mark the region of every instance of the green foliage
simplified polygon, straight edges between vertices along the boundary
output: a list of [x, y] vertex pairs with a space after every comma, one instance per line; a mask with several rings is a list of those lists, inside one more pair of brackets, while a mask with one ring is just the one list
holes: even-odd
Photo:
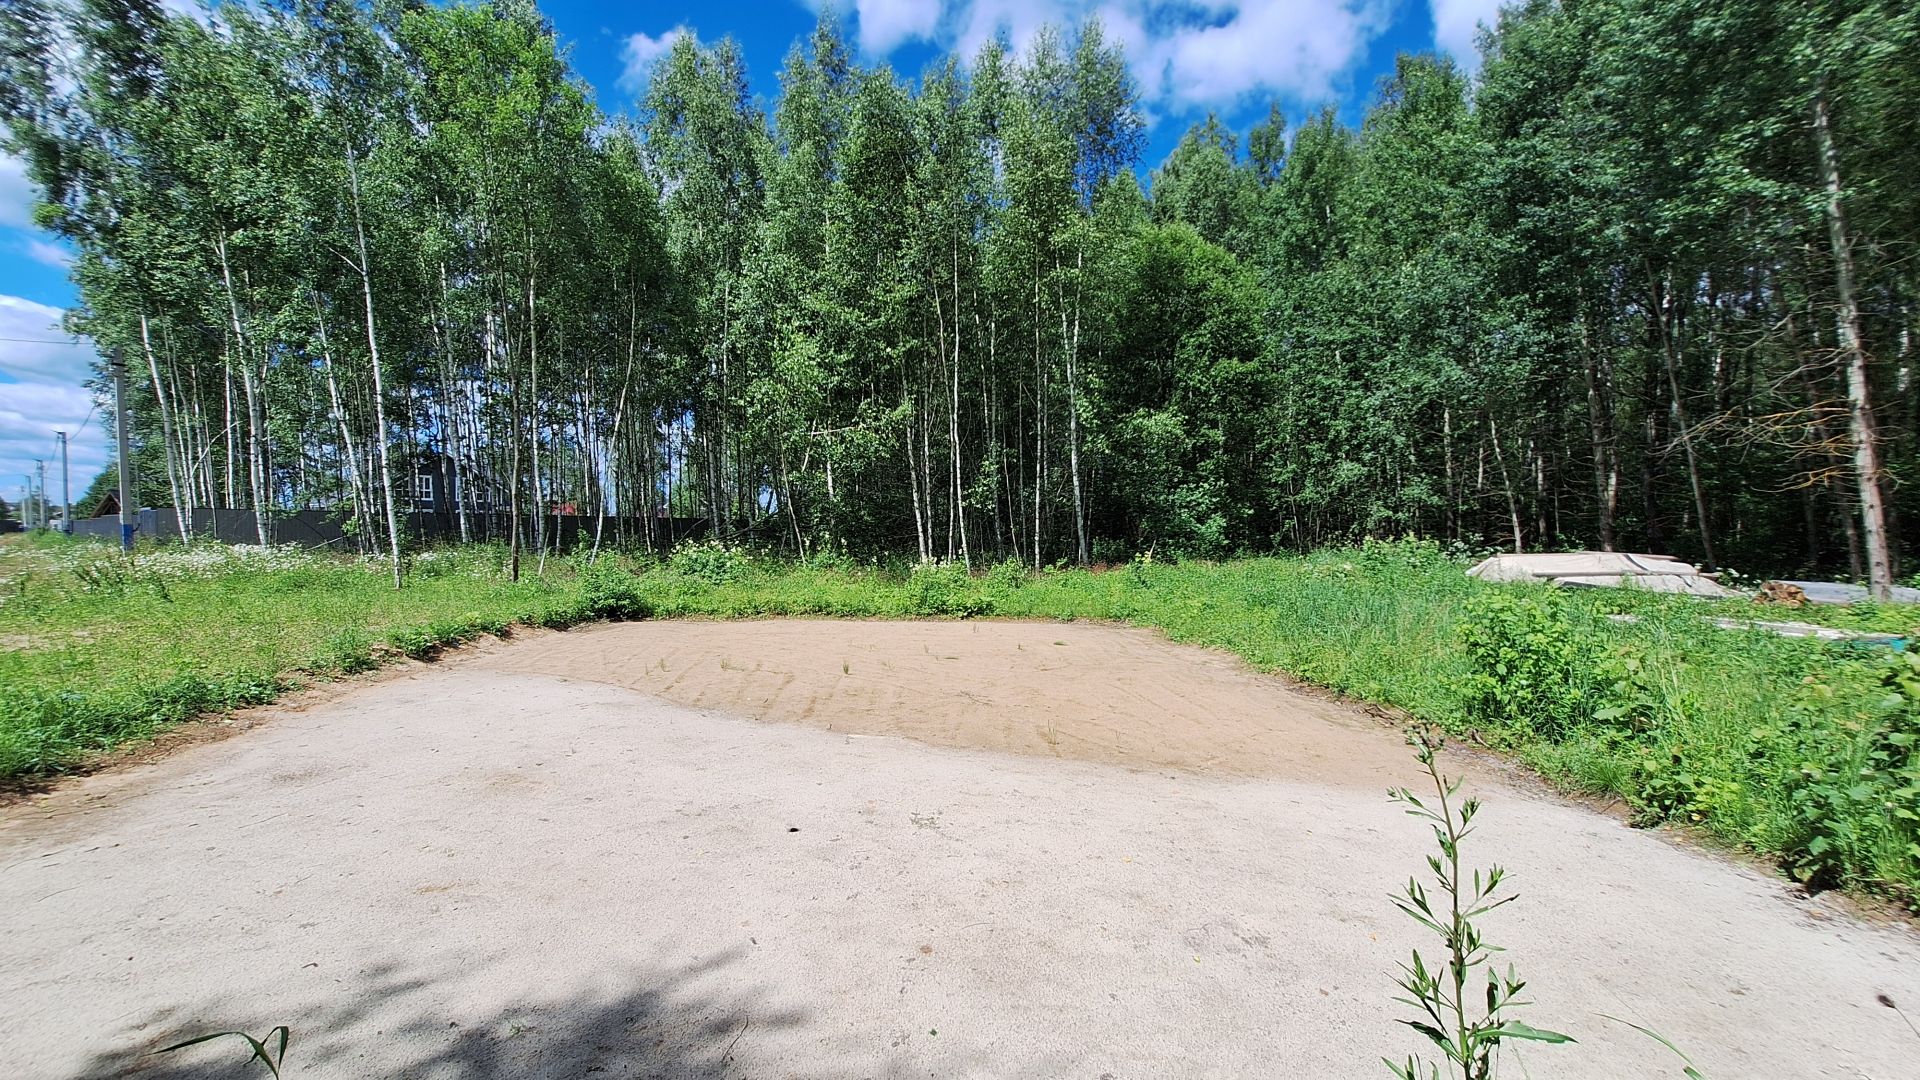
[[11, 587], [0, 591], [0, 635], [11, 643], [0, 652], [0, 777], [60, 771], [83, 757], [207, 713], [265, 702], [309, 676], [330, 677], [369, 670], [399, 655], [425, 656], [483, 633], [504, 631], [511, 622], [545, 620], [575, 603], [560, 580], [506, 581], [487, 551], [464, 552], [456, 570], [417, 579], [403, 594], [393, 591], [379, 564], [285, 549], [203, 547], [143, 548], [130, 559], [92, 542], [76, 541], [0, 547], [0, 577]]
[[652, 606], [643, 595], [638, 578], [621, 568], [612, 559], [601, 559], [582, 571], [578, 578], [582, 611], [590, 617], [612, 620], [638, 620], [650, 617], [653, 612]]
[[206, 713], [270, 701], [288, 686], [280, 677], [245, 671], [223, 676], [205, 676], [192, 671], [178, 671], [136, 686], [116, 686], [95, 690], [36, 685], [10, 687], [0, 695], [0, 776], [50, 772], [65, 766], [80, 752], [106, 749]]
[[1852, 882], [1871, 882], [1903, 891], [1911, 900], [1920, 901], [1911, 875], [1898, 872], [1920, 863], [1920, 735], [1920, 653], [1895, 654], [1881, 666], [1880, 683], [1884, 693], [1866, 713], [1839, 727], [1826, 718], [1834, 689], [1820, 678], [1809, 679], [1800, 699], [1784, 714], [1784, 730], [1760, 733], [1766, 743], [1783, 738], [1791, 759], [1799, 760], [1788, 782], [1788, 798], [1795, 830], [1784, 861], [1796, 877], [1817, 888]]
[[[1419, 1010], [1421, 1018], [1400, 1021], [1427, 1038], [1441, 1053], [1449, 1076], [1458, 1075], [1464, 1080], [1492, 1080], [1503, 1041], [1573, 1042], [1568, 1035], [1534, 1028], [1510, 1016], [1511, 1011], [1528, 1003], [1518, 997], [1525, 986], [1510, 963], [1503, 975], [1491, 965], [1493, 954], [1502, 950], [1486, 941], [1478, 921], [1518, 897], [1497, 895], [1506, 877], [1499, 865], [1467, 874], [1462, 865], [1462, 844], [1472, 833], [1480, 805], [1476, 799], [1458, 800], [1461, 781], [1442, 776], [1435, 755], [1444, 744], [1437, 732], [1416, 728], [1409, 731], [1408, 741], [1435, 788], [1432, 804], [1403, 787], [1390, 792], [1392, 798], [1406, 806], [1407, 813], [1428, 823], [1439, 854], [1427, 857], [1433, 890], [1411, 877], [1393, 901], [1400, 911], [1439, 938], [1446, 955], [1440, 966], [1431, 966], [1417, 948], [1396, 982], [1408, 996], [1396, 1000]], [[1441, 1065], [1410, 1056], [1404, 1063], [1385, 1062], [1399, 1080], [1433, 1080], [1441, 1075]], [[1469, 993], [1469, 982], [1478, 981], [1480, 969], [1485, 969], [1484, 998], [1476, 991]]]
[[848, 552], [844, 544], [836, 546], [829, 542], [816, 544], [800, 564], [808, 570], [849, 572], [857, 569], [859, 564]]
[[980, 583], [974, 580], [963, 565], [948, 563], [928, 563], [915, 566], [907, 577], [906, 590], [911, 613], [924, 616], [971, 617], [992, 613], [994, 605]]
[[668, 565], [673, 571], [712, 585], [724, 585], [742, 580], [752, 570], [751, 557], [744, 551], [718, 540], [707, 540], [684, 545], [674, 550], [668, 560]]
[[[1915, 655], [1784, 640], [1764, 632], [1705, 631], [1703, 615], [1735, 609], [1658, 597], [1513, 587], [1476, 594], [1462, 606], [1460, 624], [1470, 671], [1458, 681], [1462, 721], [1584, 787], [1623, 796], [1642, 825], [1674, 821], [1698, 825], [1775, 857], [1789, 872], [1812, 887], [1864, 886], [1912, 903], [1920, 894], [1920, 762], [1911, 751], [1920, 734]], [[1635, 624], [1612, 622], [1605, 615], [1623, 604], [1634, 609]], [[1851, 622], [1844, 608], [1827, 617]]]
[[986, 573], [987, 586], [992, 592], [1004, 594], [1016, 591], [1025, 585], [1030, 574], [1024, 564], [1015, 559], [1007, 559], [993, 565]]
[[[1760, 572], [1835, 573], [1861, 559], [1841, 522], [1864, 505], [1849, 461], [1873, 431], [1893, 523], [1914, 520], [1920, 413], [1906, 406], [1920, 170], [1909, 105], [1920, 82], [1920, 14], [1897, 0], [1545, 0], [1507, 6], [1478, 61], [1401, 55], [1357, 126], [1330, 109], [1289, 121], [1277, 104], [1246, 133], [1207, 115], [1139, 183], [1146, 114], [1131, 63], [1097, 19], [931, 60], [916, 81], [865, 59], [830, 10], [782, 64], [775, 98], [757, 98], [739, 45], [680, 34], [653, 64], [631, 118], [603, 113], [570, 66], [563, 41], [533, 3], [226, 4], [212, 23], [168, 5], [18, 3], [0, 7], [0, 148], [23, 162], [41, 221], [76, 250], [73, 329], [136, 360], [129, 408], [137, 504], [331, 508], [362, 550], [399, 546], [385, 511], [409, 478], [451, 461], [469, 532], [501, 534], [484, 509], [518, 508], [511, 544], [556, 554], [549, 509], [608, 507], [628, 535], [640, 519], [702, 517], [712, 536], [794, 556], [1083, 564], [1146, 552], [1203, 558], [1321, 547], [1413, 532], [1458, 543], [1675, 551]], [[1859, 377], [1834, 362], [1841, 307], [1857, 308]], [[712, 557], [688, 572], [717, 586], [736, 571]], [[1836, 145], [1816, 155], [1815, 103]], [[448, 572], [440, 558], [417, 557], [416, 576]]]
[[373, 650], [376, 641], [371, 634], [359, 627], [347, 627], [326, 636], [317, 652], [312, 666], [315, 673], [350, 675], [372, 670], [379, 665]]
[[81, 590], [113, 597], [123, 596], [134, 576], [132, 561], [114, 549], [102, 547], [99, 551], [89, 551], [86, 556], [73, 562], [71, 571]]
[[1597, 719], [1617, 719], [1608, 694], [1618, 680], [1611, 677], [1616, 666], [1601, 637], [1591, 625], [1581, 625], [1564, 592], [1550, 587], [1489, 591], [1470, 598], [1463, 610], [1462, 633], [1465, 657], [1473, 672], [1461, 685], [1467, 716], [1486, 725], [1508, 744], [1539, 738], [1553, 740]]
[[1151, 179], [1155, 217], [1185, 224], [1210, 241], [1243, 253], [1252, 247], [1255, 216], [1258, 210], [1257, 175], [1239, 162], [1236, 137], [1210, 112], [1204, 123], [1193, 125]]

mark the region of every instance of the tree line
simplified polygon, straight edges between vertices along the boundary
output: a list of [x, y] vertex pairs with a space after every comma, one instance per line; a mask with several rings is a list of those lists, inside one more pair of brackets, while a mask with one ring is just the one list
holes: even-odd
[[1503, 12], [1471, 77], [1444, 56], [1403, 55], [1356, 129], [1326, 109], [1289, 124], [1278, 106], [1243, 136], [1208, 116], [1142, 182], [1143, 111], [1122, 50], [1095, 22], [936, 61], [915, 79], [859, 60], [831, 15], [787, 56], [771, 105], [753, 95], [739, 47], [681, 37], [657, 62], [630, 116], [601, 112], [534, 5], [272, 0], [185, 18], [146, 0], [0, 0], [5, 138], [44, 194], [39, 220], [77, 248], [74, 328], [121, 355], [139, 392], [131, 406], [145, 502], [258, 510], [341, 507], [398, 568], [413, 477], [440, 462], [460, 533], [544, 551], [561, 510], [645, 522], [666, 514], [705, 518], [716, 533], [794, 552], [1081, 564], [1149, 551], [1208, 557], [1415, 533], [1480, 547], [1650, 549], [1747, 569], [1893, 579], [1920, 452], [1920, 396], [1912, 388], [1920, 310], [1920, 8], [1892, 0], [1532, 0]]

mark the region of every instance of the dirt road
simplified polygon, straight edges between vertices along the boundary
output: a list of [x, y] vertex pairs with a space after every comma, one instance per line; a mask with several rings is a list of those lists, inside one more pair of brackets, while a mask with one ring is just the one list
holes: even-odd
[[[151, 1059], [141, 1052], [205, 1030], [293, 1027], [289, 1077], [1374, 1077], [1417, 1038], [1396, 1024], [1390, 973], [1418, 937], [1385, 897], [1420, 865], [1428, 840], [1383, 794], [1415, 776], [1397, 733], [1218, 657], [1117, 628], [983, 623], [660, 623], [547, 635], [412, 671], [137, 769], [96, 776], [4, 813], [0, 829], [0, 1061], [9, 1077], [249, 1076], [238, 1041]], [[1689, 1051], [1710, 1077], [1911, 1077], [1920, 1042], [1875, 994], [1920, 1007], [1920, 937], [1839, 916], [1764, 875], [1469, 768], [1487, 807], [1472, 861], [1506, 864], [1522, 897], [1488, 924], [1531, 984], [1530, 1022], [1571, 1032], [1580, 1044], [1528, 1051], [1534, 1077], [1678, 1077], [1677, 1058], [1601, 1013], [1652, 1025]]]

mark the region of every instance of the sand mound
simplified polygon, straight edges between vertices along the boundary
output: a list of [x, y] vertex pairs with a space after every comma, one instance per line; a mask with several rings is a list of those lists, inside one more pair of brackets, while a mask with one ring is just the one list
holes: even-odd
[[529, 642], [486, 661], [492, 670], [596, 681], [643, 691], [683, 704], [766, 720], [807, 724], [847, 734], [897, 736], [932, 744], [1234, 775], [1263, 775], [1374, 787], [1402, 782], [1408, 771], [1408, 752], [1352, 711], [1253, 671], [1234, 656], [1173, 644], [1156, 632], [1103, 625], [1005, 622], [677, 621], [605, 625]]

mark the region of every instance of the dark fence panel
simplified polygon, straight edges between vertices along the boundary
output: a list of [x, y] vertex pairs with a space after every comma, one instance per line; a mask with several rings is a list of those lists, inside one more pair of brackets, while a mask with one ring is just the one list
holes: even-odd
[[[348, 515], [337, 511], [303, 510], [273, 515], [269, 521], [269, 542], [348, 551], [359, 550], [362, 539], [371, 550], [384, 545], [384, 527], [358, 539], [347, 532]], [[708, 522], [699, 518], [608, 518], [604, 520], [603, 542], [610, 544], [650, 544], [658, 549], [705, 536]], [[258, 544], [261, 536], [252, 510], [197, 508], [190, 511], [188, 525], [191, 536], [231, 544]], [[538, 526], [548, 546], [562, 550], [593, 541], [602, 519], [588, 515], [547, 515]], [[402, 515], [402, 529], [413, 543], [457, 542], [461, 537], [460, 522], [448, 515], [420, 512]], [[136, 537], [176, 542], [180, 536], [178, 513], [172, 508], [140, 510], [136, 516]], [[511, 533], [508, 514], [468, 515], [468, 538], [480, 541], [506, 541]], [[75, 520], [73, 534], [117, 543], [121, 532], [117, 516]], [[524, 545], [533, 550], [536, 525], [530, 517], [521, 522]]]

